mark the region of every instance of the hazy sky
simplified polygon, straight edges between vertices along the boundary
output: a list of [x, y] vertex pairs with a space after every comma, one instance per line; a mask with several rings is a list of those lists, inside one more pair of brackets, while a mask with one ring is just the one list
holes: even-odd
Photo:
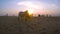
[[33, 14], [49, 14], [53, 15], [60, 16], [60, 0], [0, 0], [0, 15], [4, 15], [8, 13], [10, 15], [18, 15], [19, 10], [20, 11], [24, 11], [29, 9], [33, 10]]

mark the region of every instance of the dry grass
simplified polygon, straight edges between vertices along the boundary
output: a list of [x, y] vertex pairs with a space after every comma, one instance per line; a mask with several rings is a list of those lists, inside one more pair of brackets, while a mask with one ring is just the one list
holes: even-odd
[[9, 16], [11, 17], [3, 16], [1, 16], [0, 19], [0, 34], [60, 34], [60, 17], [35, 17], [31, 18], [29, 21], [25, 21], [21, 20], [23, 21], [18, 21], [18, 18], [16, 17]]

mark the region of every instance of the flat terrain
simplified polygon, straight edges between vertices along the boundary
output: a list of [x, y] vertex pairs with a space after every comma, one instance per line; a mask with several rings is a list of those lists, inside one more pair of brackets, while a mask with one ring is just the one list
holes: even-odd
[[13, 16], [14, 17], [10, 16], [0, 16], [0, 34], [60, 34], [60, 17], [37, 17], [31, 18], [31, 19], [27, 21], [23, 21], [22, 19], [22, 21], [18, 21], [18, 18]]

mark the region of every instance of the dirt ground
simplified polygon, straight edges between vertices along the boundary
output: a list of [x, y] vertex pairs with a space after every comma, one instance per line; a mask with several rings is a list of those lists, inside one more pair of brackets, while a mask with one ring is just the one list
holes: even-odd
[[60, 34], [60, 17], [34, 17], [27, 21], [22, 21], [24, 20], [18, 21], [18, 18], [15, 16], [11, 17], [13, 16], [0, 16], [0, 34]]

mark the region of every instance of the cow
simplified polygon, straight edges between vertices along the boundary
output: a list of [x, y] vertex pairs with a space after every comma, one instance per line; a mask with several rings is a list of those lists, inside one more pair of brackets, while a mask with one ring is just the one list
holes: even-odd
[[19, 12], [18, 16], [18, 20], [21, 21], [26, 21], [30, 19], [30, 17], [28, 11], [29, 10], [27, 10], [23, 12]]

